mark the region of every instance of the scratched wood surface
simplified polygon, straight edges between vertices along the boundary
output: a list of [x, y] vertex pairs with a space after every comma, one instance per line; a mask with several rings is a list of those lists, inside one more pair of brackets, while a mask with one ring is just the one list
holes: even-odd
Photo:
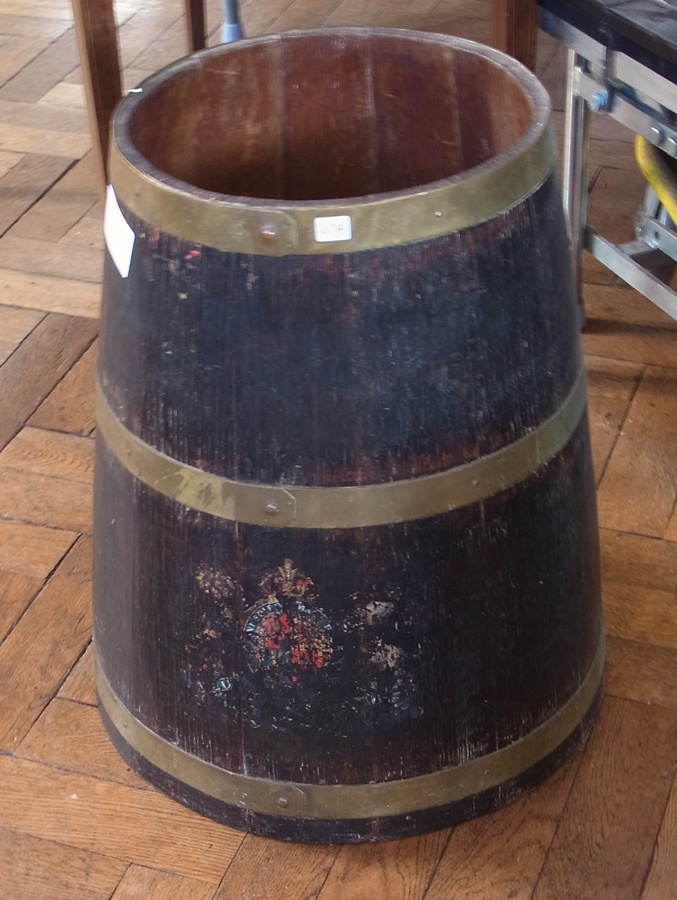
[[[4, 0], [0, 6], [0, 765], [0, 882], [3, 896], [18, 900], [105, 900], [280, 900], [372, 900], [472, 898], [586, 898], [675, 900], [677, 887], [677, 324], [588, 260], [584, 290], [589, 320], [584, 336], [595, 469], [598, 486], [607, 642], [606, 694], [599, 721], [586, 748], [542, 787], [497, 813], [445, 831], [381, 845], [334, 847], [289, 845], [237, 833], [193, 814], [151, 788], [125, 766], [102, 732], [92, 681], [90, 551], [93, 390], [102, 249], [100, 200], [95, 178], [69, 0]], [[388, 25], [452, 32], [487, 41], [490, 34], [489, 0], [244, 0], [243, 20], [249, 34], [323, 25]], [[185, 52], [183, 0], [117, 0], [115, 4], [127, 87]], [[593, 131], [590, 204], [595, 223], [624, 237], [631, 229], [642, 187], [626, 135], [600, 120]], [[541, 34], [537, 64], [561, 118], [563, 77], [561, 48]], [[217, 31], [219, 1], [208, 0], [208, 30]]]

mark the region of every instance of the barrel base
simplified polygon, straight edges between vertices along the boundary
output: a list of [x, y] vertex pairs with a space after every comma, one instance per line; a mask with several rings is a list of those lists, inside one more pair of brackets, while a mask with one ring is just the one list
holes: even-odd
[[405, 838], [455, 825], [466, 820], [497, 810], [543, 782], [585, 744], [595, 722], [601, 702], [603, 692], [601, 682], [588, 710], [572, 731], [553, 751], [517, 775], [496, 786], [451, 803], [399, 815], [374, 818], [340, 819], [293, 818], [263, 814], [225, 803], [190, 786], [153, 764], [127, 742], [108, 715], [104, 704], [100, 702], [99, 707], [103, 723], [115, 747], [127, 764], [154, 786], [193, 811], [229, 827], [264, 837], [297, 842], [329, 844], [377, 842]]

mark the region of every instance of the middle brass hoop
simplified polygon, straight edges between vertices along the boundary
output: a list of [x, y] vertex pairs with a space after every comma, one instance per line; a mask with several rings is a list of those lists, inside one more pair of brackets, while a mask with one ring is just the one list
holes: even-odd
[[412, 521], [446, 513], [494, 495], [521, 482], [550, 460], [565, 447], [578, 427], [586, 408], [586, 373], [581, 369], [570, 392], [556, 412], [528, 434], [499, 450], [465, 464], [431, 475], [383, 483], [337, 487], [286, 486], [237, 481], [195, 468], [163, 454], [130, 432], [114, 413], [99, 387], [97, 394], [97, 427], [99, 438], [126, 469], [150, 488], [188, 507], [227, 520], [254, 525], [316, 529], [358, 528]]

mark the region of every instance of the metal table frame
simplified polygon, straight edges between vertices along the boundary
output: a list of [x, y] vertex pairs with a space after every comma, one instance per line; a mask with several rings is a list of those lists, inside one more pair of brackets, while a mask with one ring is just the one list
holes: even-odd
[[645, 206], [638, 223], [636, 240], [622, 245], [612, 243], [587, 225], [588, 154], [591, 111], [610, 116], [673, 157], [677, 157], [677, 84], [626, 53], [604, 44], [547, 9], [541, 9], [540, 25], [542, 29], [562, 42], [568, 48], [563, 173], [563, 198], [569, 227], [575, 274], [580, 295], [582, 250], [587, 250], [608, 268], [671, 316], [677, 319], [677, 295], [664, 281], [677, 261], [677, 235], [653, 191], [648, 187]]

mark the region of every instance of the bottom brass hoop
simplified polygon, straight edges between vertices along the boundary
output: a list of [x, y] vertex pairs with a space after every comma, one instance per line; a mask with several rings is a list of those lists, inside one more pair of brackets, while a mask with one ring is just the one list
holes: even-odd
[[499, 750], [454, 767], [408, 779], [377, 783], [330, 785], [278, 781], [248, 776], [225, 770], [192, 755], [154, 733], [129, 711], [115, 694], [100, 665], [96, 665], [96, 684], [100, 702], [113, 727], [133, 750], [158, 769], [187, 786], [224, 803], [260, 814], [282, 817], [298, 817], [312, 819], [367, 819], [406, 814], [454, 803], [502, 784], [530, 769], [559, 747], [574, 731], [592, 707], [601, 684], [604, 665], [604, 640], [602, 636], [591, 667], [577, 690], [553, 716], [521, 739]]

